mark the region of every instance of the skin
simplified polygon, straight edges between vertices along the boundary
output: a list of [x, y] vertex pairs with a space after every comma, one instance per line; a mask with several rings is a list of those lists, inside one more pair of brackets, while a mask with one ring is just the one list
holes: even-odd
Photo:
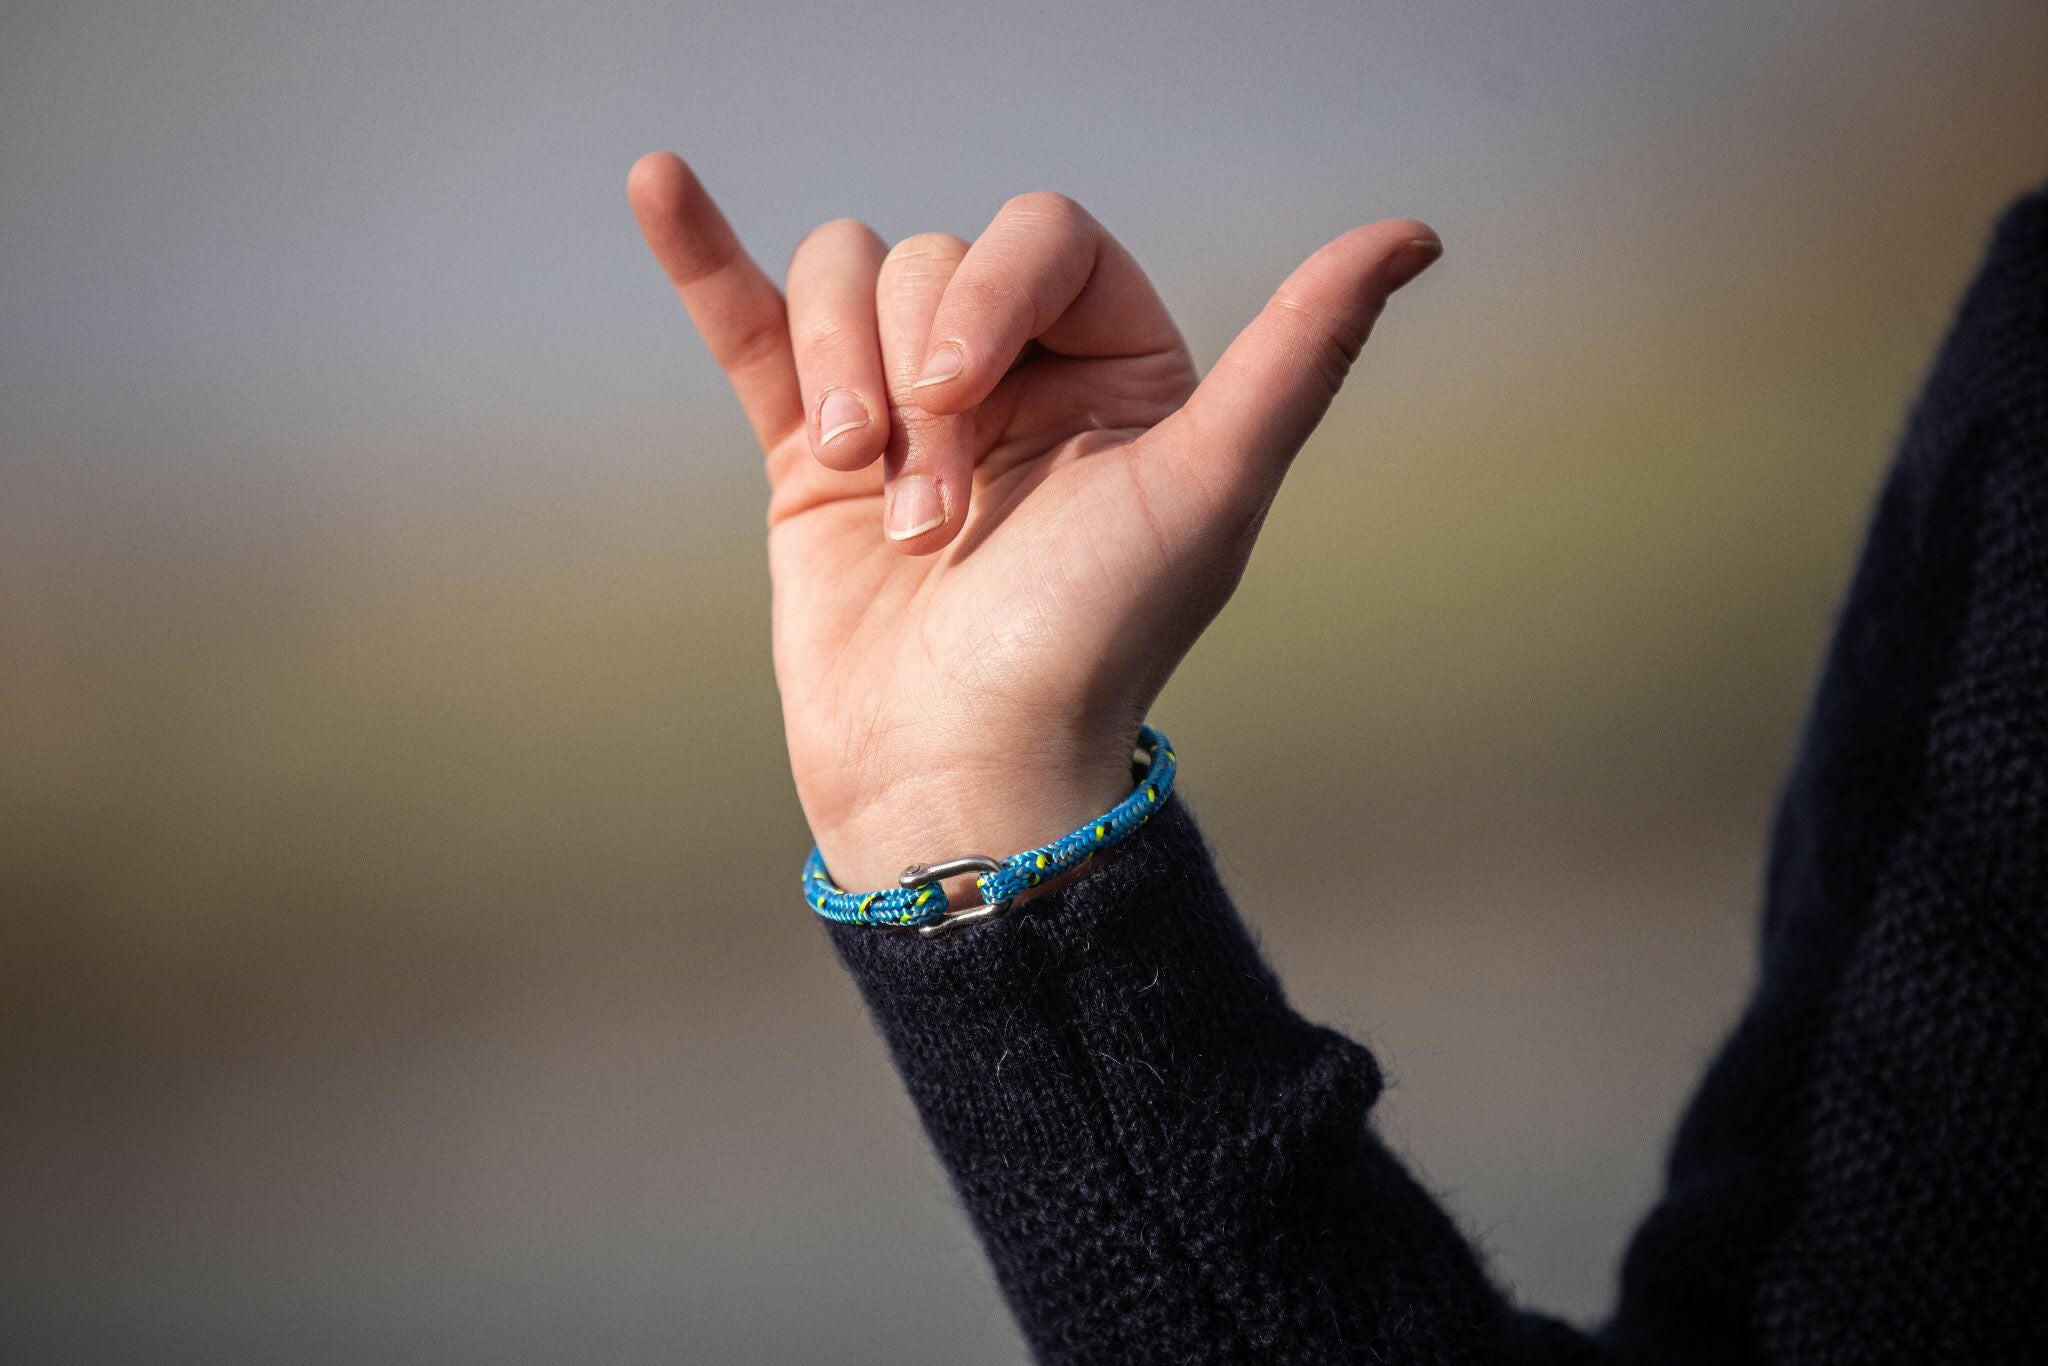
[[[1000, 857], [1053, 840], [1107, 809], [1128, 792], [1136, 729], [1178, 663], [1233, 592], [1284, 473], [1356, 360], [1389, 296], [1441, 255], [1437, 235], [1415, 220], [1386, 220], [1344, 232], [1293, 272], [1205, 378], [1197, 375], [1179, 331], [1136, 262], [1079, 204], [1046, 191], [1009, 200], [974, 243], [933, 232], [887, 246], [864, 224], [837, 219], [807, 235], [789, 266], [786, 298], [751, 260], [694, 174], [672, 153], [650, 153], [630, 170], [627, 195], [646, 239], [742, 403], [766, 457], [774, 656], [795, 789], [830, 872], [847, 889], [886, 888], [908, 864], [979, 853]], [[966, 881], [948, 885], [956, 906], [976, 899]]]

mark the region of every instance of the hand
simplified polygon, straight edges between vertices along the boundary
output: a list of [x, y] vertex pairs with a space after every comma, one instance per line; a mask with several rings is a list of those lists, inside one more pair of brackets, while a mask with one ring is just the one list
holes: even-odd
[[830, 871], [849, 890], [890, 887], [905, 865], [980, 852], [1001, 858], [1063, 835], [1126, 794], [1136, 729], [1179, 661], [1232, 593], [1287, 465], [1327, 408], [1390, 294], [1441, 254], [1436, 235], [1414, 220], [1383, 221], [1342, 234], [1298, 267], [1207, 376], [1199, 380], [1178, 330], [1134, 259], [1074, 202], [1047, 192], [1011, 199], [973, 245], [941, 233], [912, 237], [891, 247], [850, 219], [823, 224], [796, 249], [785, 298], [751, 260], [688, 167], [660, 152], [631, 169], [628, 195], [645, 237], [737, 393], [767, 457], [774, 658], [796, 791]]

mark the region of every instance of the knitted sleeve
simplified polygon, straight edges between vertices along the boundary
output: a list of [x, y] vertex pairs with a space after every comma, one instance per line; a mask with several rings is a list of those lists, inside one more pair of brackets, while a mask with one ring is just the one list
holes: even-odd
[[1676, 1137], [1664, 1195], [1631, 1246], [1616, 1317], [1595, 1339], [1514, 1309], [1491, 1287], [1472, 1249], [1372, 1131], [1380, 1075], [1365, 1049], [1294, 1014], [1251, 943], [1178, 796], [1111, 857], [1007, 919], [936, 941], [854, 926], [831, 926], [1035, 1352], [1043, 1362], [2048, 1361], [2048, 638], [2048, 196], [2010, 210], [1929, 379], [1882, 495], [1776, 821], [1767, 880], [1758, 987], [1741, 1024], [1706, 1077]]
[[1237, 916], [1178, 793], [1124, 844], [1077, 878], [998, 922], [936, 938], [836, 924], [831, 936], [860, 984], [1025, 1334], [1044, 1363], [1497, 1361], [1520, 1329], [1448, 1219], [1372, 1134], [1366, 1120], [1381, 1084], [1373, 1058], [1358, 1045], [1293, 1013]]
[[1633, 1243], [1611, 1341], [1631, 1356], [1668, 1361], [2048, 1361], [2048, 192], [2024, 199], [2006, 214], [1913, 412], [1879, 502], [1778, 815], [1768, 867], [1758, 991], [1680, 1125], [1664, 1197]]

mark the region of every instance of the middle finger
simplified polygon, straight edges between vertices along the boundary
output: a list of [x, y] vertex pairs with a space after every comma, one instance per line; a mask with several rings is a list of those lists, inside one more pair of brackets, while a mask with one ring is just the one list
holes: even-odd
[[917, 405], [916, 382], [931, 321], [945, 288], [969, 248], [960, 237], [930, 232], [900, 242], [885, 256], [876, 285], [878, 329], [890, 390], [890, 429], [884, 460], [886, 534], [903, 552], [924, 555], [950, 543], [967, 516], [975, 461], [973, 414], [935, 416]]

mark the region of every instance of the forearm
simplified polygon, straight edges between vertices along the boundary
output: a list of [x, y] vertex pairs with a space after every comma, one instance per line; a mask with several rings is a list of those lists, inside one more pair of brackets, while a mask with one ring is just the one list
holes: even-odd
[[1527, 1327], [1494, 1292], [1454, 1226], [1372, 1134], [1367, 1121], [1381, 1084], [1372, 1056], [1353, 1042], [1295, 1015], [1247, 936], [1184, 806], [1174, 798], [1124, 846], [1069, 884], [1000, 922], [936, 939], [849, 925], [831, 931], [888, 1041], [931, 1138], [973, 1219], [1026, 1334], [1044, 1362], [1503, 1360]]

